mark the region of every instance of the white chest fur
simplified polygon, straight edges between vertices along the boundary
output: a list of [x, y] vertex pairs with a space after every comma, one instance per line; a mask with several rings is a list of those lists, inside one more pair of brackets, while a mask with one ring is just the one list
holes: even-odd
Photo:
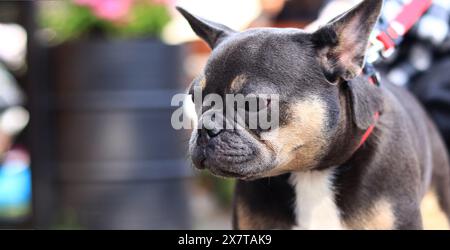
[[325, 170], [323, 171], [313, 171], [292, 173], [290, 181], [294, 187], [296, 195], [295, 206], [295, 210], [297, 225], [296, 229], [327, 229], [336, 230], [343, 229], [341, 223], [339, 210], [336, 206], [332, 183], [333, 174], [333, 170]]

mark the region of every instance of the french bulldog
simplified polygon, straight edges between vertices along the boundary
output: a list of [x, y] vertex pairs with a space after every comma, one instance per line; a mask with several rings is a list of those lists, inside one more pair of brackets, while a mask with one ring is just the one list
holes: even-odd
[[[446, 149], [437, 129], [422, 107], [409, 92], [382, 79], [377, 87], [363, 72], [369, 39], [382, 9], [383, 0], [366, 0], [313, 32], [308, 32], [295, 28], [256, 28], [238, 32], [223, 25], [194, 16], [182, 8], [177, 8], [196, 32], [213, 50], [202, 75], [192, 82], [191, 88], [200, 87], [203, 95], [250, 94], [277, 94], [279, 98], [279, 126], [268, 129], [223, 129], [219, 126], [195, 129], [192, 134], [189, 149], [194, 165], [200, 169], [207, 169], [217, 176], [237, 179], [233, 209], [233, 228], [238, 229], [423, 229], [420, 205], [425, 193], [434, 186], [443, 210], [450, 219], [450, 175]], [[210, 105], [203, 105], [201, 113], [197, 113], [199, 121], [211, 110]]]

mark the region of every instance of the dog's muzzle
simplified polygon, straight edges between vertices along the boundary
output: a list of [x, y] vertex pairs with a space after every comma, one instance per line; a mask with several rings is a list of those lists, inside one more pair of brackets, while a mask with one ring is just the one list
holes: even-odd
[[224, 124], [222, 119], [216, 119], [211, 123], [206, 123], [200, 119], [199, 123], [201, 127], [195, 131], [193, 133], [190, 145], [190, 151], [193, 163], [197, 169], [207, 169], [216, 175], [224, 177], [240, 178], [244, 179], [261, 174], [272, 167], [272, 157], [264, 145], [260, 142], [249, 132], [238, 125], [228, 127]]

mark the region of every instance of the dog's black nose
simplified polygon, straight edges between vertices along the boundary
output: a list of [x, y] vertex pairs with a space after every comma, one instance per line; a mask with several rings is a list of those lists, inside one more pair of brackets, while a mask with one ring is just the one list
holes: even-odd
[[223, 131], [221, 129], [215, 128], [209, 129], [205, 128], [206, 132], [210, 138], [216, 137], [218, 135]]
[[199, 135], [200, 143], [206, 143], [208, 139], [213, 138], [219, 135], [222, 131], [221, 129], [215, 128], [210, 129], [204, 128], [198, 130]]
[[218, 111], [211, 110], [207, 110], [203, 115], [199, 122], [199, 123], [201, 127], [200, 127], [198, 132], [200, 136], [205, 138], [208, 139], [213, 138], [219, 135], [223, 130], [224, 126], [223, 127], [224, 119], [219, 113], [214, 113]]

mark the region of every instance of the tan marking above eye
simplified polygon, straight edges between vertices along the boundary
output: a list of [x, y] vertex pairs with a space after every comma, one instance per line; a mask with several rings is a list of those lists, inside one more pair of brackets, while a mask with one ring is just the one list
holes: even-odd
[[206, 86], [206, 78], [203, 76], [202, 76], [199, 82], [199, 85], [203, 90]]
[[247, 80], [247, 77], [245, 75], [241, 74], [239, 74], [231, 81], [230, 86], [230, 90], [233, 91], [237, 92], [242, 89], [243, 86]]

